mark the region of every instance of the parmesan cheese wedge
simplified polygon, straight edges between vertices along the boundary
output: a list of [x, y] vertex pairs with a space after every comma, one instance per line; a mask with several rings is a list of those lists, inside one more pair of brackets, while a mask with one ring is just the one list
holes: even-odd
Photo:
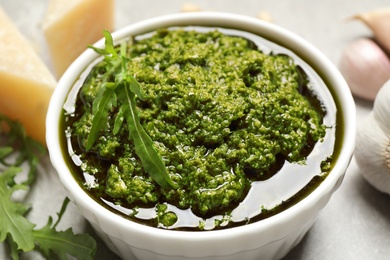
[[102, 32], [105, 29], [112, 31], [114, 22], [114, 0], [50, 0], [48, 4], [45, 16], [42, 25], [44, 33], [50, 52], [50, 54], [57, 78], [60, 77], [67, 68], [74, 60], [80, 54], [86, 49], [89, 44], [92, 44], [103, 37]]
[[12, 119], [21, 122], [24, 126], [28, 135], [45, 144], [45, 121], [47, 109], [51, 95], [56, 85], [56, 80], [35, 51], [31, 45], [18, 30], [4, 11], [0, 7], [0, 112]]

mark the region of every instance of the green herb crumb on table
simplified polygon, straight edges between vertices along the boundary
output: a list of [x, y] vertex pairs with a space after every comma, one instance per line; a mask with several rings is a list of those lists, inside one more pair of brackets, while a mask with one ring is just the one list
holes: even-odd
[[[66, 197], [58, 214], [58, 218], [55, 223], [53, 217], [49, 216], [47, 223], [42, 228], [36, 229], [36, 225], [28, 220], [28, 214], [31, 209], [31, 205], [23, 201], [15, 199], [14, 193], [22, 190], [28, 192], [34, 189], [34, 183], [40, 180], [37, 177], [37, 166], [39, 165], [41, 157], [45, 155], [46, 150], [40, 143], [27, 136], [25, 130], [21, 124], [6, 117], [0, 114], [0, 242], [7, 245], [9, 254], [12, 259], [19, 259], [21, 253], [36, 250], [40, 251], [45, 258], [50, 259], [68, 259], [69, 254], [78, 259], [93, 259], [96, 251], [96, 241], [88, 234], [74, 234], [71, 228], [64, 231], [58, 231], [57, 228], [70, 200]], [[18, 178], [19, 174], [22, 175], [27, 170], [27, 178]]]

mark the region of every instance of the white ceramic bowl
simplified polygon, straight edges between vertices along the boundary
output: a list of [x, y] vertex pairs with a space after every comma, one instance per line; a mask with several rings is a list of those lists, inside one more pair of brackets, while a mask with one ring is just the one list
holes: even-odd
[[[342, 130], [341, 147], [336, 163], [329, 175], [310, 195], [286, 210], [269, 218], [248, 225], [222, 230], [200, 232], [163, 230], [138, 224], [128, 220], [104, 208], [87, 195], [73, 177], [64, 159], [64, 153], [60, 147], [59, 124], [62, 107], [70, 89], [81, 73], [97, 55], [93, 50], [87, 50], [70, 66], [61, 79], [52, 97], [47, 116], [47, 143], [52, 163], [57, 171], [70, 199], [77, 205], [81, 213], [92, 225], [111, 250], [126, 259], [219, 259], [223, 260], [234, 259], [277, 259], [286, 255], [302, 238], [312, 225], [318, 213], [328, 202], [333, 193], [341, 183], [353, 153], [355, 136], [355, 106], [348, 87], [341, 75], [331, 62], [321, 53], [309, 43], [292, 33], [275, 25], [253, 18], [231, 14], [199, 12], [169, 15], [148, 20], [131, 25], [113, 33], [114, 39], [120, 39], [130, 35], [138, 35], [163, 27], [195, 25], [197, 26], [226, 27], [250, 32], [280, 43], [303, 58], [325, 77], [337, 102], [341, 120], [337, 125]], [[102, 39], [96, 44], [101, 47], [105, 44]]]

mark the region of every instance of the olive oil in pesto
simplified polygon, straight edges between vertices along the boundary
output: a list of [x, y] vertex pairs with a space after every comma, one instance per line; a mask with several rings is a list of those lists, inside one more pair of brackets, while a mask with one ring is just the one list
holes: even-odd
[[324, 83], [311, 67], [290, 51], [253, 34], [226, 29], [197, 27], [162, 29], [150, 34], [135, 37], [128, 42], [127, 53], [129, 60], [128, 69], [141, 86], [145, 96], [144, 100], [136, 99], [142, 126], [153, 141], [156, 149], [163, 161], [171, 178], [180, 187], [176, 189], [163, 189], [144, 171], [128, 133], [125, 127], [116, 134], [113, 128], [120, 112], [117, 108], [110, 111], [107, 126], [100, 134], [90, 151], [86, 151], [85, 145], [92, 123], [92, 103], [103, 83], [101, 75], [109, 69], [107, 63], [100, 59], [86, 69], [69, 97], [63, 119], [64, 150], [70, 151], [69, 163], [84, 189], [101, 204], [133, 221], [161, 228], [187, 230], [206, 230], [226, 228], [250, 223], [273, 215], [291, 206], [308, 194], [324, 179], [331, 168], [336, 136], [336, 106], [332, 100], [331, 94], [321, 89]]

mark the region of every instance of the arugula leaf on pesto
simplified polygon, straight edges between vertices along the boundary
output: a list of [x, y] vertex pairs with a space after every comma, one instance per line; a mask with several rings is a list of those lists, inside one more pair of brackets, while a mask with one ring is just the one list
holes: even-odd
[[105, 48], [101, 49], [93, 46], [88, 46], [92, 49], [104, 56], [104, 60], [107, 64], [106, 71], [103, 77], [104, 82], [100, 87], [97, 96], [92, 105], [92, 112], [93, 116], [92, 125], [87, 141], [86, 150], [90, 150], [98, 137], [100, 131], [106, 127], [108, 119], [109, 112], [117, 107], [119, 112], [116, 117], [114, 125], [114, 133], [118, 133], [123, 124], [124, 119], [127, 123], [129, 132], [129, 137], [134, 143], [136, 152], [141, 161], [145, 171], [162, 187], [168, 189], [173, 188], [177, 188], [177, 184], [172, 181], [160, 156], [154, 147], [153, 142], [140, 123], [139, 114], [136, 107], [136, 97], [142, 100], [145, 99], [140, 85], [130, 73], [128, 69], [128, 59], [126, 56], [126, 44], [122, 42], [119, 55], [115, 48], [112, 36], [108, 31], [104, 30], [103, 34], [105, 38]]

